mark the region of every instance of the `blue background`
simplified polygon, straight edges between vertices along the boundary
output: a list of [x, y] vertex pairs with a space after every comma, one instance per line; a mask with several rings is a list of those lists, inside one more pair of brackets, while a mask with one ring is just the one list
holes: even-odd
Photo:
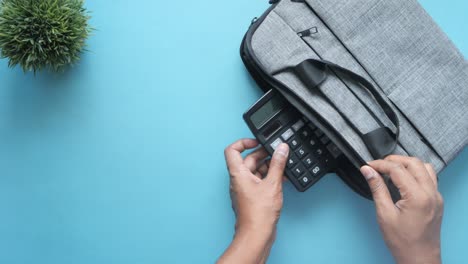
[[[30, 263], [213, 263], [230, 242], [233, 234], [234, 217], [231, 211], [223, 152], [224, 147], [238, 138], [252, 136], [240, 116], [261, 94], [244, 69], [238, 54], [239, 44], [252, 18], [261, 14], [268, 6], [265, 0], [142, 1], [102, 0], [86, 2], [92, 13], [91, 25], [97, 29], [89, 40], [89, 52], [83, 55], [81, 63], [63, 75], [22, 73], [20, 69], [8, 69], [6, 60], [0, 60], [0, 262], [9, 264]], [[304, 194], [296, 192], [288, 182], [285, 187], [285, 203], [276, 241], [270, 257], [270, 263], [392, 263], [392, 259], [382, 240], [375, 220], [373, 204], [357, 196], [334, 175], [330, 175]], [[468, 213], [465, 209], [468, 201], [468, 151], [465, 150], [440, 176], [440, 188], [446, 202], [442, 239], [444, 260], [448, 263], [463, 263], [468, 259]], [[468, 52], [467, 16], [468, 4], [465, 0], [440, 1], [424, 0], [423, 5], [466, 56]]]

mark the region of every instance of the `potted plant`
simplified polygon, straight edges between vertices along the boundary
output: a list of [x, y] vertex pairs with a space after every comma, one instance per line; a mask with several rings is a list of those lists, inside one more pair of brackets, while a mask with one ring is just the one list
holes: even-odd
[[69, 66], [74, 64], [78, 61], [85, 46], [85, 41], [89, 35], [91, 30], [88, 23], [90, 17], [84, 6], [84, 0], [0, 0], [0, 56], [3, 58], [8, 58], [10, 67], [20, 65], [24, 71], [32, 71], [34, 72], [46, 69], [56, 72], [61, 72]]

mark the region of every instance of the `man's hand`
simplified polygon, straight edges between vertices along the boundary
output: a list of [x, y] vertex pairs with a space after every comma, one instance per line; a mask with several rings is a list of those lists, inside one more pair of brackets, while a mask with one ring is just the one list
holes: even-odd
[[[425, 164], [416, 158], [399, 156], [390, 156], [383, 160], [370, 161], [368, 166], [362, 166], [361, 171], [368, 182], [373, 194], [377, 212], [377, 218], [386, 243], [398, 264], [413, 263], [441, 263], [440, 246], [440, 234], [443, 211], [443, 200], [437, 189], [438, 183], [436, 173], [430, 164]], [[388, 175], [399, 190], [402, 198], [394, 205], [388, 190], [379, 172]]]
[[279, 219], [283, 203], [282, 182], [286, 161], [290, 150], [286, 144], [281, 144], [276, 150], [269, 164], [263, 160], [269, 156], [264, 148], [259, 148], [247, 156], [244, 160], [241, 155], [244, 150], [254, 148], [259, 145], [257, 141], [250, 139], [244, 139], [236, 142], [226, 148], [225, 153], [226, 160], [230, 176], [230, 186], [231, 198], [236, 217], [236, 231], [234, 240], [230, 246], [219, 260], [218, 263], [265, 263], [268, 256], [275, 237], [276, 225]]

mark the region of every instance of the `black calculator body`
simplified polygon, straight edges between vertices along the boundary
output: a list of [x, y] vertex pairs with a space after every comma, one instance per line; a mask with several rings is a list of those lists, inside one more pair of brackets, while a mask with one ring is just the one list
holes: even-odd
[[271, 156], [278, 145], [282, 143], [287, 143], [290, 148], [290, 152], [285, 173], [288, 178], [297, 189], [302, 192], [308, 189], [327, 173], [334, 171], [336, 164], [336, 160], [341, 154], [340, 150], [330, 140], [323, 132], [310, 122], [277, 92], [270, 90], [249, 109], [243, 116], [246, 123], [257, 139], [265, 148]]

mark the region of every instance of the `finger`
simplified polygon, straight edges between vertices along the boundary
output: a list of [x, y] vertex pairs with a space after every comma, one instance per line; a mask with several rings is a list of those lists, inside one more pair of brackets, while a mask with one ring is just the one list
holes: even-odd
[[[261, 173], [264, 175], [265, 178], [268, 172], [269, 167], [271, 162], [271, 159], [267, 159], [265, 162], [267, 171], [265, 173]], [[288, 181], [288, 179], [283, 173], [282, 181], [283, 183]]]
[[253, 172], [257, 171], [258, 163], [270, 155], [268, 153], [265, 149], [266, 148], [261, 147], [248, 155], [246, 157], [244, 160], [244, 164]]
[[266, 162], [264, 162], [264, 163], [260, 165], [260, 166], [257, 170], [264, 178], [267, 175], [268, 171], [268, 166]]
[[259, 179], [263, 179], [264, 178], [264, 174], [263, 176], [260, 172], [256, 171], [258, 172], [255, 172], [254, 176]]
[[283, 143], [278, 146], [273, 155], [270, 164], [268, 173], [266, 179], [275, 184], [280, 184], [281, 186], [282, 181], [282, 177], [283, 177], [287, 159], [289, 155], [289, 148], [287, 144]]
[[429, 163], [425, 163], [424, 165], [426, 168], [428, 172], [429, 176], [431, 179], [433, 183], [437, 190], [438, 186], [438, 181], [437, 174], [433, 166]]
[[[271, 160], [269, 158], [268, 160], [264, 160], [266, 161], [261, 165], [260, 166], [257, 170], [262, 176], [262, 178], [265, 178], [268, 172], [269, 166]], [[288, 180], [284, 174], [283, 177], [282, 181], [285, 182]]]
[[390, 210], [396, 210], [394, 205], [389, 191], [382, 177], [379, 173], [369, 166], [363, 166], [360, 170], [364, 177], [368, 183], [371, 190], [372, 194], [377, 210], [377, 212], [381, 213]]
[[268, 168], [266, 164], [264, 163], [260, 165], [256, 170], [256, 175], [260, 175], [259, 176], [262, 180], [266, 175], [268, 171]]
[[433, 182], [430, 178], [429, 174], [423, 162], [416, 158], [412, 157], [401, 156], [395, 155], [391, 155], [384, 159], [387, 160], [403, 164], [406, 168], [409, 173], [414, 177], [419, 184], [425, 187], [434, 188], [434, 186]]
[[[257, 169], [257, 173], [256, 175], [261, 178], [262, 179], [266, 177], [268, 173], [269, 165], [269, 159], [268, 162], [264, 163]], [[283, 182], [286, 182], [287, 180], [286, 176], [283, 175]], [[257, 175], [262, 175], [260, 176]]]
[[229, 170], [231, 171], [236, 168], [239, 168], [243, 163], [243, 159], [241, 155], [241, 153], [247, 149], [250, 149], [255, 147], [259, 144], [256, 140], [250, 139], [242, 139], [235, 142], [226, 148], [224, 152], [225, 154], [226, 162]]
[[405, 199], [413, 192], [419, 187], [414, 177], [412, 177], [406, 169], [401, 163], [385, 160], [376, 160], [369, 162], [369, 165], [378, 172], [388, 175], [391, 179], [394, 184], [398, 189], [403, 199]]

